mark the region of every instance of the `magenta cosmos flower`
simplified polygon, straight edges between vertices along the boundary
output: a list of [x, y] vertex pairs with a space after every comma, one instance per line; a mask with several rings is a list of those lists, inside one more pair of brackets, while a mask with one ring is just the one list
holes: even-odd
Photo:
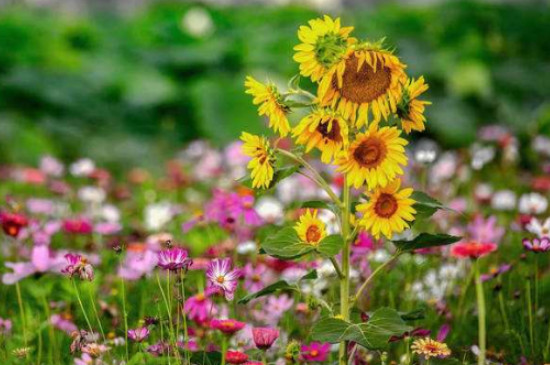
[[80, 217], [82, 218], [68, 219], [64, 220], [62, 226], [63, 230], [67, 233], [74, 234], [91, 234], [93, 231], [93, 226], [91, 222], [88, 218]]
[[328, 343], [312, 342], [308, 345], [301, 345], [301, 355], [304, 360], [310, 362], [323, 362], [327, 360], [330, 350], [330, 344]]
[[220, 330], [222, 332], [226, 334], [231, 335], [239, 331], [245, 327], [245, 323], [232, 319], [213, 319], [210, 323], [210, 327], [214, 329]]
[[140, 343], [146, 339], [149, 335], [149, 329], [146, 327], [142, 327], [140, 328], [128, 330], [128, 336], [132, 341]]
[[210, 295], [216, 290], [207, 289], [204, 293], [200, 293], [193, 296], [187, 299], [184, 305], [184, 309], [190, 319], [198, 323], [198, 324], [202, 324], [208, 321], [212, 315], [217, 315], [217, 310], [212, 300], [209, 299]]
[[492, 252], [496, 251], [497, 247], [495, 243], [488, 242], [482, 243], [475, 241], [470, 241], [466, 242], [460, 242], [454, 245], [451, 249], [451, 255], [455, 257], [462, 258], [478, 258], [487, 255]]
[[187, 251], [182, 248], [178, 247], [174, 247], [169, 249], [163, 250], [158, 253], [158, 265], [161, 269], [175, 271], [182, 269], [186, 269], [192, 264], [192, 260], [188, 256]]
[[68, 264], [60, 271], [71, 278], [76, 275], [80, 277], [83, 280], [87, 280], [92, 281], [94, 277], [94, 273], [92, 265], [88, 263], [87, 259], [78, 254], [73, 254], [69, 253], [64, 256]]
[[272, 328], [263, 328], [252, 328], [253, 339], [255, 344], [258, 349], [265, 350], [269, 349], [277, 339], [279, 336], [279, 330]]
[[28, 220], [25, 215], [20, 214], [4, 212], [0, 212], [0, 222], [2, 226], [4, 233], [12, 237], [16, 238], [19, 234], [22, 228], [26, 227], [28, 224]]
[[248, 356], [248, 355], [242, 352], [236, 351], [227, 351], [226, 354], [226, 359], [227, 363], [232, 364], [243, 364], [247, 362], [249, 357]]
[[545, 237], [541, 238], [534, 238], [530, 240], [526, 238], [524, 239], [523, 239], [522, 243], [525, 249], [532, 252], [537, 253], [546, 252], [550, 250], [550, 238], [548, 237]]
[[241, 270], [236, 268], [231, 270], [232, 262], [230, 258], [225, 259], [215, 259], [211, 261], [206, 272], [206, 276], [210, 287], [217, 288], [223, 292], [227, 300], [232, 300], [238, 284], [238, 281], [241, 275]]

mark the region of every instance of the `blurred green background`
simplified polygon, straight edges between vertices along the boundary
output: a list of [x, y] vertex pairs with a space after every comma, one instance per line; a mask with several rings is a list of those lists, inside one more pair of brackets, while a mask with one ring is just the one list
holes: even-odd
[[[154, 2], [131, 11], [111, 10], [107, 7], [83, 11], [60, 11], [54, 7], [15, 4], [0, 6], [0, 162], [35, 163], [41, 154], [48, 153], [68, 160], [87, 155], [108, 166], [156, 166], [190, 139], [205, 137], [220, 145], [237, 138], [241, 130], [262, 131], [263, 125], [243, 88], [244, 76], [249, 73], [283, 83], [299, 70], [292, 58], [298, 26], [322, 13], [302, 5], [268, 6], [253, 5], [223, 6], [176, 2]], [[419, 6], [395, 3], [374, 6], [360, 2], [329, 13], [343, 17], [343, 23], [355, 26], [355, 36], [376, 39], [384, 36], [408, 65], [409, 75], [424, 74], [431, 87], [428, 95], [433, 104], [428, 111], [428, 134], [446, 147], [463, 146], [472, 142], [479, 125], [499, 123], [507, 125], [520, 134], [531, 133], [550, 121], [550, 11], [547, 5], [519, 1], [514, 3], [440, 2]]]

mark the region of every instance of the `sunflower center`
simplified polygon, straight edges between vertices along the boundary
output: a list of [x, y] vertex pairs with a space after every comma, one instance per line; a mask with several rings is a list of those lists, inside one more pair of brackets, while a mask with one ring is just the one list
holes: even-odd
[[[337, 121], [333, 119], [332, 123], [327, 122], [323, 124], [319, 124], [317, 128], [317, 130], [323, 137], [332, 141], [338, 142], [342, 140], [340, 133], [340, 127]], [[332, 124], [332, 128], [330, 130], [328, 129], [330, 124]]]
[[326, 68], [331, 67], [334, 63], [338, 61], [345, 51], [346, 47], [346, 40], [338, 34], [330, 33], [318, 38], [315, 49], [315, 57], [318, 62]]
[[369, 137], [360, 143], [358, 147], [354, 150], [353, 155], [354, 159], [360, 165], [365, 168], [374, 168], [378, 166], [385, 157], [387, 153], [386, 145], [380, 139], [373, 137]]
[[389, 218], [397, 211], [398, 207], [398, 203], [396, 199], [392, 194], [382, 193], [377, 200], [374, 208], [377, 215], [385, 218]]
[[312, 226], [309, 226], [306, 232], [306, 238], [307, 242], [314, 243], [318, 242], [320, 240], [321, 236], [321, 232], [318, 226], [314, 225], [310, 225]]
[[365, 62], [359, 71], [357, 70], [358, 64], [358, 60], [355, 55], [346, 60], [345, 70], [343, 74], [342, 87], [338, 87], [337, 75], [333, 76], [332, 85], [335, 89], [339, 90], [343, 97], [358, 104], [365, 103], [369, 103], [383, 95], [388, 91], [391, 83], [391, 70], [387, 67], [377, 67], [376, 73], [369, 64]]

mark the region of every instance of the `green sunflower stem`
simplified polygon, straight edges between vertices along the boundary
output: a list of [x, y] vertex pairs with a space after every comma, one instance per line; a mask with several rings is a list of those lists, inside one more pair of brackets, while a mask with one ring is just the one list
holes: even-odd
[[[344, 240], [344, 244], [342, 252], [342, 263], [340, 284], [340, 289], [341, 315], [343, 320], [348, 321], [349, 319], [349, 290], [350, 284], [349, 280], [350, 268], [350, 212], [351, 205], [350, 198], [350, 189], [348, 185], [347, 177], [344, 177], [343, 198], [342, 219], [342, 235]], [[347, 365], [347, 341], [340, 342], [339, 355], [339, 365]]]
[[479, 258], [474, 261], [475, 278], [476, 294], [477, 299], [478, 321], [478, 336], [479, 346], [478, 365], [485, 365], [486, 349], [486, 317], [485, 298], [483, 288], [483, 284], [481, 280], [479, 265]]

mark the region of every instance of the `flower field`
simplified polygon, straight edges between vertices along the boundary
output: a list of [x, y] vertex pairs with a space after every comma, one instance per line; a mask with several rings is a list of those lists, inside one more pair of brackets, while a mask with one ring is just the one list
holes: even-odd
[[431, 80], [410, 69], [397, 50], [346, 25], [345, 20], [324, 15], [301, 25], [291, 50], [296, 73], [285, 86], [252, 74], [242, 79], [242, 92], [259, 115], [248, 124], [266, 124], [266, 133], [256, 135], [257, 127], [232, 136], [233, 142], [218, 148], [205, 139], [192, 141], [162, 164], [161, 173], [141, 167], [114, 170], [86, 157], [67, 162], [46, 154], [35, 164], [8, 163], [0, 167], [1, 282], [0, 289], [0, 364], [98, 365], [179, 364], [215, 365], [236, 364], [406, 364], [544, 364], [550, 362], [550, 137], [541, 127], [520, 138], [510, 129], [495, 123], [478, 128], [472, 145], [450, 149], [422, 136], [431, 123], [425, 112], [433, 105], [426, 95]]

